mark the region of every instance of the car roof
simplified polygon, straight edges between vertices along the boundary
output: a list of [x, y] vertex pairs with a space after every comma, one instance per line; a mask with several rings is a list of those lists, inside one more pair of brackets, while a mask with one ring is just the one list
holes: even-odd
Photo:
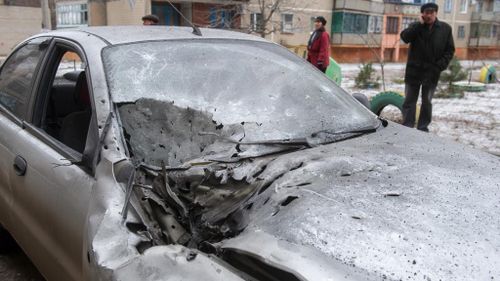
[[228, 39], [239, 40], [266, 41], [260, 37], [254, 35], [238, 32], [218, 29], [200, 28], [202, 36], [194, 35], [192, 27], [166, 26], [144, 26], [110, 26], [88, 27], [73, 29], [66, 29], [53, 31], [42, 34], [46, 36], [59, 36], [66, 37], [81, 36], [82, 32], [93, 35], [100, 38], [108, 44], [111, 45], [145, 41], [167, 40], [190, 39]]

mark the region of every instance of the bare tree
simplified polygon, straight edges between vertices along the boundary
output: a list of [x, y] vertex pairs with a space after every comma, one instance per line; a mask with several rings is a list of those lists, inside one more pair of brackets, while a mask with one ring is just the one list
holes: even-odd
[[[244, 32], [254, 33], [264, 38], [271, 34], [286, 31], [289, 27], [293, 30], [298, 28], [305, 29], [304, 23], [296, 20], [291, 21], [291, 26], [286, 26], [282, 17], [283, 14], [307, 14], [306, 10], [309, 6], [315, 4], [315, 0], [309, 1], [287, 0], [250, 0], [246, 3], [240, 4], [231, 4], [219, 5], [213, 8], [209, 13], [205, 15], [204, 21], [210, 23], [208, 27], [218, 28], [237, 29]], [[307, 20], [307, 29], [309, 23]]]
[[281, 28], [280, 23], [276, 24], [276, 21], [272, 19], [274, 15], [280, 12], [280, 8], [286, 0], [257, 0], [257, 4], [258, 8], [256, 13], [254, 13], [256, 18], [251, 19], [251, 23], [248, 27], [250, 32], [254, 32], [259, 34], [263, 38]]
[[[263, 38], [271, 34], [279, 32], [283, 32], [286, 27], [281, 15], [286, 14], [303, 14], [308, 7], [315, 4], [315, 0], [309, 1], [285, 0], [250, 0], [248, 4], [243, 7], [243, 12], [249, 14], [251, 18], [247, 25], [241, 27], [247, 31], [258, 34]], [[292, 21], [291, 25], [291, 29], [300, 28], [298, 21]]]

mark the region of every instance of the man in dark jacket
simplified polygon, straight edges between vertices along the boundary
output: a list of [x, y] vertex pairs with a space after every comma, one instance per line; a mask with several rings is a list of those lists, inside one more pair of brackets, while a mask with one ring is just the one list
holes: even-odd
[[403, 106], [403, 125], [414, 128], [415, 122], [416, 104], [420, 90], [422, 90], [422, 104], [417, 129], [428, 132], [428, 127], [432, 118], [432, 98], [436, 89], [441, 72], [446, 69], [454, 54], [455, 50], [451, 27], [447, 24], [438, 20], [437, 17], [438, 5], [432, 3], [428, 3], [421, 6], [421, 15], [420, 22], [413, 23], [401, 33], [401, 39], [406, 43], [410, 43], [405, 78], [405, 100]]
[[309, 40], [308, 45], [308, 55], [307, 60], [321, 71], [325, 73], [329, 65], [329, 61], [330, 55], [329, 56], [330, 48], [330, 38], [329, 34], [325, 31], [325, 26], [327, 22], [325, 18], [320, 16], [315, 19], [315, 30], [312, 34]]

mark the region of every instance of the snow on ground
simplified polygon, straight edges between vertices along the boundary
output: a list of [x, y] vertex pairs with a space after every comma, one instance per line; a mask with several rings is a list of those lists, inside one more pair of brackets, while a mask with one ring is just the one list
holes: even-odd
[[[433, 98], [433, 121], [429, 128], [431, 132], [439, 136], [447, 138], [500, 156], [500, 83], [487, 85], [487, 90], [483, 92], [466, 92], [464, 98], [458, 99], [445, 99]], [[341, 64], [343, 75], [342, 87], [351, 93], [359, 92], [371, 97], [382, 91], [382, 87], [379, 89], [357, 89], [354, 82], [354, 79], [359, 71], [359, 64]], [[386, 89], [404, 93], [404, 84], [403, 80], [404, 76], [405, 64], [401, 63], [393, 63], [385, 65]], [[478, 81], [480, 68], [485, 64], [490, 64], [495, 66], [497, 70], [500, 70], [500, 61], [461, 61], [463, 67], [473, 69], [472, 81]], [[397, 122], [401, 122], [402, 117], [400, 111], [395, 108], [389, 108], [382, 113], [384, 117]], [[374, 67], [377, 72], [376, 76], [380, 76], [380, 66], [374, 64]]]

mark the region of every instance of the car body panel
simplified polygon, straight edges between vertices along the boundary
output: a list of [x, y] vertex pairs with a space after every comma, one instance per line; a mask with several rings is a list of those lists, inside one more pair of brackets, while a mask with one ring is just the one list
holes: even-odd
[[2, 132], [0, 135], [0, 208], [0, 220], [6, 228], [12, 225], [11, 218], [12, 196], [10, 185], [10, 181], [12, 166], [15, 158], [14, 149], [15, 139], [19, 131], [23, 130], [20, 125], [15, 123], [9, 118], [1, 113], [0, 114], [0, 131]]
[[72, 164], [61, 155], [26, 131], [22, 130], [18, 133], [15, 146], [17, 151], [27, 161], [28, 165], [26, 174], [21, 177], [16, 175], [12, 168], [10, 185], [12, 190], [13, 200], [11, 208], [12, 214], [12, 220], [16, 222], [15, 228], [9, 229], [19, 243], [28, 254], [36, 265], [44, 274], [46, 278], [51, 279], [64, 277], [65, 280], [77, 280], [82, 274], [81, 270], [83, 237], [91, 189], [94, 179], [80, 167]]
[[[31, 107], [25, 121], [20, 121], [16, 128], [15, 133], [5, 128], [2, 132], [2, 137], [6, 133], [5, 139], [1, 143], [9, 146], [11, 157], [7, 157], [7, 151], [5, 155], [6, 167], [1, 171], [8, 174], [2, 180], [8, 180], [2, 188], [10, 190], [10, 195], [2, 196], [2, 199], [8, 198], [9, 204], [5, 205], [10, 214], [9, 220], [1, 219], [10, 232], [46, 278], [50, 280], [81, 280], [82, 272], [84, 229], [86, 222], [91, 187], [95, 181], [86, 168], [71, 163], [66, 156], [59, 153], [53, 147], [62, 145], [42, 131], [29, 124], [37, 96], [31, 96], [30, 103]], [[28, 165], [26, 174], [22, 176], [16, 175], [12, 167], [13, 160], [16, 155], [23, 157]], [[85, 38], [89, 34], [80, 34], [81, 38], [95, 47], [106, 45], [98, 38]], [[29, 41], [50, 39], [46, 34], [25, 40]], [[85, 59], [84, 53], [74, 40], [68, 43], [82, 54]], [[33, 83], [35, 93], [39, 84], [38, 80]], [[43, 60], [40, 69], [45, 69], [47, 61]], [[64, 42], [65, 38], [58, 37], [59, 42]], [[94, 61], [93, 65], [98, 68], [99, 64]], [[100, 111], [109, 114], [109, 109]], [[52, 43], [47, 53], [51, 53]], [[98, 79], [93, 84], [100, 85]], [[0, 124], [4, 126], [8, 120]], [[89, 68], [86, 69], [90, 76]], [[43, 142], [49, 140], [48, 144]]]

